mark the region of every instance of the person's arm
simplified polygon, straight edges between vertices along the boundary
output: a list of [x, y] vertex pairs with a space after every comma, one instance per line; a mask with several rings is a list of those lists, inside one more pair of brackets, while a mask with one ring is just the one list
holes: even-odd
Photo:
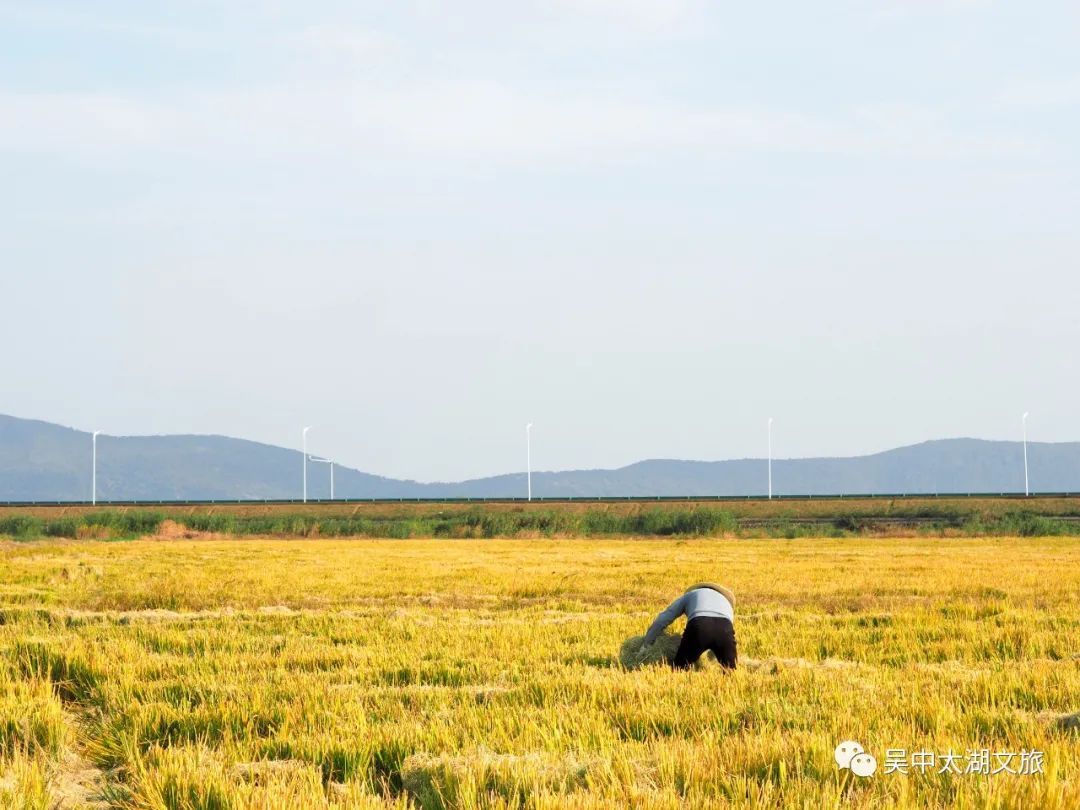
[[685, 593], [670, 604], [666, 609], [659, 614], [647, 631], [643, 644], [645, 646], [652, 644], [661, 633], [676, 619], [684, 613], [686, 596]]

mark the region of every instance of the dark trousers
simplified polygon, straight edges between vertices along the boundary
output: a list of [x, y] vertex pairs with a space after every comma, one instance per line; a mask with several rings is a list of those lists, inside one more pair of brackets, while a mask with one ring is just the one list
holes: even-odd
[[706, 650], [712, 650], [720, 664], [726, 668], [735, 669], [737, 662], [736, 640], [732, 622], [727, 618], [700, 616], [688, 621], [677, 652], [671, 666], [678, 669], [686, 669], [692, 666]]

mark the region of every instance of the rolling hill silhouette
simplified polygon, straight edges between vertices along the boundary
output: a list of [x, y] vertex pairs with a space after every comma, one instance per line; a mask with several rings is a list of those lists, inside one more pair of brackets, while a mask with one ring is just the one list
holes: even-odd
[[[98, 500], [245, 499], [299, 499], [301, 491], [301, 452], [242, 439], [210, 435], [174, 435], [118, 437], [98, 436]], [[909, 493], [1023, 492], [1022, 443], [961, 438], [931, 441], [860, 457], [783, 459], [773, 461], [774, 493], [781, 495]], [[762, 495], [766, 486], [766, 462], [762, 459], [703, 461], [653, 459], [618, 468], [533, 473], [533, 497]], [[55, 500], [89, 500], [91, 484], [90, 433], [40, 421], [0, 415], [0, 501]], [[523, 497], [526, 479], [523, 472], [457, 482], [426, 483], [382, 477], [341, 466], [335, 466], [335, 496], [345, 498]], [[1028, 444], [1032, 491], [1053, 492], [1080, 491], [1080, 442]], [[328, 472], [324, 464], [309, 466], [309, 498], [328, 498]]]

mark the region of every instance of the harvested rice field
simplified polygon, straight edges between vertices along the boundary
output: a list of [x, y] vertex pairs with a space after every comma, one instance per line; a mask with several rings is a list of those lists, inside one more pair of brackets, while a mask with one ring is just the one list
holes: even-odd
[[[20, 808], [567, 807], [985, 807], [1074, 808], [1080, 804], [1080, 545], [1074, 538], [923, 538], [411, 540], [151, 539], [127, 542], [63, 541], [7, 542], [0, 555], [0, 805]], [[736, 591], [739, 668], [730, 673], [707, 661], [688, 673], [657, 664], [625, 666], [619, 654], [684, 587], [696, 581], [721, 581]], [[857, 741], [877, 763], [870, 776], [839, 767], [834, 754], [841, 741]]]

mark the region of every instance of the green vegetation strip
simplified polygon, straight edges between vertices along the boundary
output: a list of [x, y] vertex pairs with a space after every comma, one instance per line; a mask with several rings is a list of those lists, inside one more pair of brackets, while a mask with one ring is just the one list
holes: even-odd
[[[599, 509], [582, 511], [550, 510], [495, 511], [479, 508], [442, 514], [391, 514], [375, 516], [261, 515], [212, 514], [168, 515], [152, 511], [104, 511], [54, 518], [20, 515], [0, 517], [0, 535], [17, 539], [62, 538], [128, 539], [161, 533], [167, 520], [187, 531], [242, 536], [343, 537], [399, 538], [422, 537], [468, 538], [588, 536], [707, 536], [728, 535], [753, 537], [856, 536], [897, 530], [894, 518], [859, 515], [839, 515], [817, 522], [780, 518], [746, 523], [727, 510], [705, 507], [690, 510], [655, 507], [629, 513]], [[905, 533], [1019, 536], [1080, 536], [1080, 522], [1017, 511], [1000, 514], [963, 513], [926, 515], [916, 524], [903, 525]]]

